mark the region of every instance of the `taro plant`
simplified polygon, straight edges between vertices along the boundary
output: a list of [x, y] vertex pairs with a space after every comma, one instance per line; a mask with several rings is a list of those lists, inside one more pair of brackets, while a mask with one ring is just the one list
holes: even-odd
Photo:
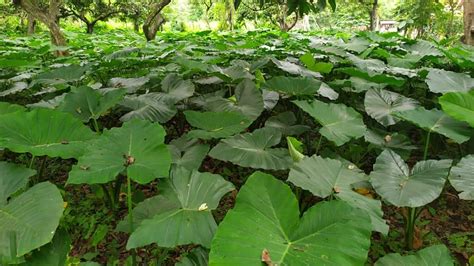
[[363, 264], [367, 257], [367, 253], [370, 243], [371, 226], [369, 216], [341, 201], [322, 202], [313, 206], [301, 215], [299, 209], [297, 200], [289, 186], [267, 174], [256, 172], [249, 177], [237, 196], [235, 207], [228, 213], [220, 225], [212, 242], [209, 260], [209, 265], [260, 265], [264, 263], [268, 265], [293, 264]]
[[216, 223], [211, 212], [216, 209], [222, 196], [234, 189], [233, 185], [219, 175], [208, 173], [201, 173], [195, 170], [190, 171], [182, 167], [176, 167], [171, 172], [169, 179], [164, 179], [159, 185], [160, 193], [138, 204], [129, 215], [135, 217], [136, 228], [128, 227], [130, 220], [125, 220], [120, 223], [118, 229], [132, 233], [127, 243], [127, 249], [139, 247], [154, 243], [161, 247], [172, 248], [179, 245], [196, 244], [209, 248], [217, 227]]
[[36, 171], [10, 163], [0, 162], [0, 261], [2, 265], [7, 264], [17, 264], [25, 261], [24, 256], [30, 252], [50, 242], [53, 238], [63, 212], [64, 206], [62, 197], [56, 186], [49, 182], [38, 183], [27, 190], [27, 185], [30, 177], [34, 175]]
[[209, 156], [222, 161], [229, 161], [240, 166], [265, 169], [279, 170], [288, 169], [292, 163], [291, 159], [286, 149], [280, 148], [270, 148], [280, 143], [282, 134], [270, 128], [260, 128], [251, 133], [245, 133], [221, 140], [209, 153]]
[[72, 91], [65, 96], [63, 101], [59, 104], [58, 109], [64, 112], [70, 113], [84, 122], [88, 122], [92, 119], [92, 124], [96, 132], [101, 132], [97, 120], [122, 99], [126, 93], [126, 89], [118, 89], [102, 92], [99, 90], [95, 90], [86, 86], [81, 86]]
[[424, 206], [438, 198], [443, 189], [449, 173], [452, 164], [452, 160], [427, 160], [419, 161], [411, 170], [399, 155], [392, 151], [387, 149], [378, 156], [373, 170], [370, 174], [370, 181], [376, 192], [385, 200], [394, 206], [406, 208], [405, 217], [405, 235], [406, 245], [408, 249], [413, 249], [414, 234], [415, 224]]
[[[122, 183], [126, 179], [127, 197], [127, 205], [129, 214], [128, 219], [129, 231], [133, 232], [135, 227], [132, 211], [133, 207], [132, 196], [132, 187], [131, 180], [141, 184], [146, 184], [157, 178], [163, 177], [167, 177], [171, 162], [171, 158], [168, 149], [164, 143], [165, 131], [161, 125], [142, 120], [134, 119], [125, 123], [119, 128], [113, 128], [109, 130], [105, 130], [101, 136], [88, 144], [86, 151], [83, 156], [78, 159], [78, 163], [74, 166], [69, 174], [68, 184], [103, 184], [102, 186], [110, 207], [115, 212]], [[105, 184], [115, 180], [115, 187], [108, 186]]]
[[446, 266], [450, 266], [454, 265], [453, 260], [448, 249], [443, 245], [435, 245], [423, 249], [419, 251], [412, 255], [403, 256], [397, 253], [388, 254], [380, 259], [375, 263], [375, 266], [415, 265], [426, 266], [435, 265]]

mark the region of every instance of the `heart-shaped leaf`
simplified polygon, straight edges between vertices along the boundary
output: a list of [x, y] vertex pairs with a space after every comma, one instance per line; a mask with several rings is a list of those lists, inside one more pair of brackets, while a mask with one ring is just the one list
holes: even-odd
[[312, 207], [300, 218], [298, 203], [290, 188], [282, 182], [267, 174], [257, 172], [250, 176], [238, 194], [235, 207], [229, 211], [219, 226], [212, 243], [209, 261], [210, 265], [261, 265], [263, 260], [266, 264], [277, 265], [322, 265], [326, 264], [343, 265], [361, 265], [365, 263], [370, 242], [370, 227], [368, 217], [362, 212], [355, 210], [345, 203], [338, 201], [323, 202]]
[[67, 265], [68, 254], [71, 250], [71, 246], [72, 242], [70, 237], [65, 229], [59, 228], [55, 234], [52, 242], [42, 247], [38, 251], [33, 252], [32, 256], [28, 256], [26, 263], [20, 265], [24, 266], [47, 266], [45, 265], [58, 266]]
[[393, 113], [398, 112], [415, 109], [419, 104], [418, 102], [412, 99], [403, 96], [397, 93], [385, 90], [377, 89], [372, 89], [367, 91], [364, 102], [366, 113], [373, 118], [378, 122], [384, 126], [388, 126], [396, 124], [400, 119], [392, 116]]
[[256, 87], [254, 82], [250, 80], [245, 79], [236, 86], [235, 93], [235, 100], [231, 99], [227, 99], [216, 97], [208, 101], [206, 107], [208, 110], [216, 112], [238, 112], [246, 116], [252, 121], [256, 119], [261, 113], [264, 109], [263, 99], [261, 93]]
[[248, 127], [251, 123], [246, 116], [236, 112], [207, 112], [185, 111], [184, 113], [188, 122], [191, 126], [199, 128], [199, 130], [193, 130], [188, 133], [189, 137], [202, 139], [223, 138], [231, 136], [242, 131]]
[[312, 96], [316, 94], [319, 94], [332, 100], [338, 99], [338, 93], [333, 90], [326, 84], [316, 79], [307, 77], [292, 77], [278, 76], [270, 79], [264, 84], [264, 88], [273, 91], [293, 96], [298, 96], [307, 95]]
[[463, 158], [456, 166], [452, 167], [449, 177], [449, 180], [452, 186], [459, 192], [461, 192], [459, 195], [460, 198], [466, 200], [474, 200], [474, 155], [469, 155]]
[[148, 77], [128, 78], [124, 78], [116, 77], [111, 79], [108, 83], [108, 86], [115, 88], [117, 88], [126, 89], [128, 93], [133, 93], [140, 89], [140, 88], [148, 82], [149, 82], [149, 78]]
[[413, 265], [422, 266], [431, 266], [435, 265], [440, 266], [453, 266], [454, 264], [449, 251], [446, 246], [442, 245], [435, 245], [418, 251], [415, 255], [411, 255], [403, 256], [397, 253], [392, 253], [385, 256], [378, 260], [375, 264], [375, 266], [415, 266]]
[[305, 125], [300, 125], [296, 124], [297, 120], [293, 112], [284, 112], [274, 116], [270, 117], [265, 123], [265, 127], [274, 128], [286, 136], [293, 135], [299, 135], [309, 130], [311, 128]]
[[191, 80], [183, 80], [178, 74], [171, 73], [164, 78], [161, 83], [161, 90], [166, 96], [166, 98], [171, 99], [175, 103], [187, 98], [191, 97], [194, 93], [195, 87]]
[[224, 180], [221, 176], [209, 173], [202, 173], [195, 171], [189, 171], [183, 168], [179, 168], [173, 171], [169, 180], [165, 179], [160, 185], [160, 194], [141, 203], [135, 208], [134, 213], [142, 213], [137, 216], [140, 217], [139, 225], [131, 235], [127, 244], [127, 249], [143, 246], [154, 243], [162, 247], [175, 247], [179, 245], [190, 244], [200, 244], [209, 248], [217, 226], [212, 215], [211, 211], [217, 208], [221, 197], [234, 189], [233, 185], [229, 182]]
[[349, 67], [345, 67], [347, 68], [338, 68], [337, 70], [341, 72], [345, 73], [353, 77], [361, 78], [362, 79], [372, 82], [382, 84], [388, 84], [392, 86], [398, 87], [402, 87], [405, 83], [405, 81], [403, 78], [397, 77], [391, 75], [383, 74], [377, 74], [369, 75], [367, 72], [357, 68]]
[[426, 83], [428, 84], [429, 90], [435, 93], [460, 92], [467, 92], [474, 88], [474, 78], [472, 78], [466, 74], [453, 72], [440, 69], [430, 69], [428, 74], [426, 78]]
[[443, 111], [455, 119], [469, 123], [471, 127], [474, 127], [474, 90], [467, 93], [447, 93], [439, 98], [439, 102], [442, 107]]
[[413, 208], [423, 206], [438, 198], [443, 188], [453, 161], [449, 160], [431, 160], [421, 161], [416, 164], [410, 172], [408, 166], [398, 154], [390, 150], [386, 150], [377, 157], [373, 172], [370, 175], [370, 181], [378, 194], [385, 200], [398, 207], [409, 207]]
[[445, 136], [453, 140], [458, 143], [462, 143], [470, 139], [472, 131], [466, 123], [455, 120], [447, 115], [442, 111], [437, 109], [427, 110], [422, 107], [418, 107], [417, 109], [400, 112], [394, 114], [395, 116], [412, 123], [430, 132], [435, 132]]
[[165, 123], [171, 119], [177, 112], [177, 110], [172, 99], [168, 99], [161, 93], [150, 93], [137, 96], [127, 96], [121, 103], [121, 105], [129, 109], [134, 110], [121, 117], [120, 121], [128, 121], [135, 118], [156, 122]]
[[199, 139], [190, 139], [187, 135], [183, 135], [183, 136], [170, 142], [168, 146], [170, 150], [173, 164], [178, 167], [183, 167], [189, 170], [194, 170], [199, 168], [210, 149], [210, 146], [207, 144], [199, 144]]
[[408, 158], [412, 150], [416, 150], [418, 148], [410, 143], [410, 139], [406, 136], [402, 134], [397, 132], [393, 133], [375, 129], [369, 129], [364, 136], [365, 140], [370, 143], [376, 146], [381, 150], [390, 149], [394, 151], [398, 154], [402, 156], [402, 158]]
[[64, 66], [46, 71], [35, 76], [30, 86], [32, 86], [37, 83], [44, 84], [42, 83], [54, 85], [55, 84], [59, 84], [76, 81], [80, 80], [85, 73], [88, 69], [88, 66], [70, 65], [68, 66]]
[[36, 156], [41, 156], [46, 155], [51, 157], [72, 158], [77, 158], [83, 154], [85, 142], [94, 139], [96, 136], [89, 128], [83, 125], [81, 121], [69, 114], [54, 110], [48, 109], [35, 109], [29, 112], [16, 112], [0, 116], [0, 147], [8, 148], [12, 151], [19, 153], [23, 153], [28, 152]]
[[0, 207], [6, 205], [8, 198], [16, 192], [21, 189], [25, 188], [28, 183], [30, 177], [34, 175], [36, 171], [25, 167], [10, 163], [0, 161]]
[[7, 103], [8, 102], [0, 102], [0, 115], [2, 115], [12, 113], [18, 111], [24, 111], [25, 109], [24, 107], [19, 105]]
[[12, 254], [16, 257], [22, 256], [33, 250], [46, 244], [51, 241], [63, 212], [63, 201], [60, 193], [56, 186], [48, 182], [44, 182], [36, 185], [25, 192], [9, 201], [7, 205], [0, 207], [0, 243], [0, 257], [8, 257]]
[[325, 103], [317, 100], [310, 103], [306, 101], [293, 101], [297, 106], [317, 120], [323, 127], [319, 131], [324, 137], [333, 142], [338, 146], [342, 145], [354, 138], [359, 138], [363, 136], [366, 130], [366, 127], [363, 122], [362, 117], [359, 113], [352, 108], [342, 104]]
[[89, 184], [106, 183], [112, 181], [121, 173], [125, 171], [128, 177], [137, 182], [142, 184], [146, 184], [157, 178], [168, 176], [171, 161], [171, 157], [169, 151], [164, 143], [165, 131], [161, 125], [142, 120], [138, 120], [134, 119], [125, 123], [119, 128], [114, 128], [107, 130], [96, 140], [90, 143], [87, 150], [83, 156], [79, 158], [77, 165], [73, 166], [68, 179], [68, 184], [78, 184], [85, 183]]
[[91, 118], [97, 120], [100, 116], [104, 115], [107, 111], [120, 101], [126, 93], [125, 89], [110, 90], [102, 94], [99, 90], [95, 90], [87, 86], [81, 86], [66, 95], [63, 102], [59, 105], [58, 109], [64, 112], [70, 113], [84, 122], [88, 122]]
[[294, 165], [290, 170], [288, 180], [295, 185], [309, 191], [313, 194], [319, 197], [324, 198], [334, 194], [338, 198], [355, 207], [365, 210], [370, 215], [374, 230], [384, 234], [388, 233], [388, 226], [382, 218], [383, 214], [380, 201], [370, 199], [358, 194], [353, 190], [353, 186], [357, 183], [368, 181], [368, 176], [351, 164], [347, 166], [340, 161], [335, 159], [324, 158], [316, 155], [310, 157], [306, 157]]
[[221, 140], [210, 152], [209, 156], [222, 161], [229, 161], [240, 166], [264, 169], [279, 170], [288, 169], [292, 162], [286, 149], [278, 148], [270, 148], [280, 143], [281, 137], [281, 133], [271, 128], [263, 128], [254, 131], [253, 133], [248, 133], [237, 135], [233, 137]]

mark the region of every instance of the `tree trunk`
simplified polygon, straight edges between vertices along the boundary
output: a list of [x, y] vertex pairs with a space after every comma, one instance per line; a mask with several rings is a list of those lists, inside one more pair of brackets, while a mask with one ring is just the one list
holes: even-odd
[[95, 23], [86, 23], [87, 29], [86, 33], [91, 34], [94, 32]]
[[375, 31], [378, 30], [379, 19], [378, 18], [378, 0], [374, 0], [372, 6], [370, 13], [370, 29], [371, 31]]
[[[53, 45], [58, 46], [67, 46], [66, 40], [60, 29], [59, 24], [59, 13], [61, 4], [61, 0], [50, 0], [49, 5], [47, 11], [41, 8], [36, 1], [28, 0], [20, 0], [19, 4], [28, 14], [30, 16], [46, 25], [50, 31], [51, 41]], [[64, 56], [69, 53], [66, 51], [56, 51], [56, 55], [60, 56]]]
[[159, 28], [165, 21], [164, 17], [160, 14], [160, 13], [164, 7], [171, 3], [171, 0], [161, 0], [160, 2], [156, 3], [151, 7], [150, 12], [147, 16], [143, 25], [143, 31], [147, 41], [150, 41], [154, 39]]
[[156, 20], [151, 21], [147, 28], [143, 28], [145, 36], [148, 42], [149, 41], [154, 40], [158, 31], [162, 25], [165, 21], [164, 17], [160, 14], [158, 14], [155, 19]]
[[465, 43], [470, 45], [474, 45], [474, 0], [464, 0], [464, 41]]
[[27, 31], [27, 35], [29, 35], [29, 36], [34, 34], [36, 29], [36, 19], [34, 19], [34, 17], [30, 15], [28, 15]]
[[138, 33], [140, 29], [140, 25], [138, 19], [134, 19], [133, 21], [133, 25], [134, 31]]

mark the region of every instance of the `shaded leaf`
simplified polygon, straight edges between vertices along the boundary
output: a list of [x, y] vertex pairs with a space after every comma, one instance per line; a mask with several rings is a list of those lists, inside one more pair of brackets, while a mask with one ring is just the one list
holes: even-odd
[[253, 131], [255, 132], [237, 135], [233, 137], [222, 140], [210, 151], [209, 156], [222, 161], [229, 161], [240, 166], [264, 169], [281, 170], [289, 168], [291, 166], [292, 162], [286, 149], [278, 148], [270, 148], [280, 143], [281, 137], [281, 133], [270, 128], [263, 128]]
[[[229, 182], [225, 181], [221, 176], [208, 173], [202, 173], [195, 171], [189, 171], [179, 167], [178, 169], [172, 172], [170, 179], [166, 179], [160, 185], [160, 194], [155, 198], [159, 198], [163, 202], [154, 206], [152, 215], [140, 222], [137, 228], [131, 235], [127, 244], [127, 249], [143, 246], [154, 243], [162, 247], [173, 247], [181, 245], [194, 243], [209, 247], [217, 226], [212, 215], [211, 211], [216, 209], [222, 196], [234, 189], [233, 185]], [[153, 199], [150, 199], [138, 205], [135, 209], [139, 209]]]

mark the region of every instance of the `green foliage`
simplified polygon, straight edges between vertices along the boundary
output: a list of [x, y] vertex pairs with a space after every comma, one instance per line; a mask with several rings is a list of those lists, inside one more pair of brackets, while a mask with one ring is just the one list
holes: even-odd
[[[164, 264], [201, 265], [318, 264], [364, 264], [420, 261], [426, 257], [444, 262], [447, 252], [435, 247], [437, 254], [393, 255], [380, 259], [387, 252], [403, 252], [399, 238], [426, 231], [428, 222], [435, 233], [422, 238], [415, 234], [424, 247], [439, 242], [436, 238], [448, 239], [451, 250], [472, 256], [472, 250], [455, 237], [470, 232], [438, 231], [443, 226], [452, 225], [451, 211], [469, 227], [463, 200], [472, 200], [472, 165], [471, 76], [473, 59], [469, 48], [407, 39], [396, 34], [361, 33], [330, 36], [272, 31], [240, 33], [199, 32], [190, 34], [159, 33], [159, 40], [145, 44], [138, 35], [124, 31], [115, 31], [102, 35], [70, 33], [69, 57], [56, 58], [50, 55], [51, 47], [45, 34], [31, 38], [0, 38], [1, 69], [0, 81], [0, 264], [76, 264], [82, 261], [115, 264], [150, 264], [157, 260]], [[450, 193], [448, 204], [443, 190], [448, 189], [447, 180], [459, 194], [459, 200]], [[23, 218], [15, 219], [1, 214], [4, 209]], [[21, 233], [32, 228], [36, 230], [30, 235]], [[55, 231], [59, 224], [68, 232]], [[460, 210], [447, 210], [454, 203]], [[404, 216], [405, 228], [399, 227]], [[406, 249], [414, 245], [407, 240]], [[421, 212], [426, 204], [429, 212]]]
[[31, 251], [44, 245], [51, 241], [60, 219], [63, 212], [63, 202], [59, 191], [56, 186], [48, 182], [44, 182], [36, 185], [18, 196], [9, 201], [7, 205], [0, 207], [0, 223], [2, 226], [0, 229], [0, 260], [9, 262], [8, 261], [24, 255]]
[[[262, 261], [275, 264], [337, 263], [363, 264], [366, 258], [369, 245], [370, 230], [367, 226], [369, 218], [363, 213], [357, 211], [341, 201], [322, 202], [310, 208], [300, 217], [297, 200], [289, 187], [272, 176], [261, 172], [257, 172], [249, 177], [245, 185], [241, 188], [236, 201], [236, 206], [227, 215], [219, 227], [212, 243], [209, 264], [214, 265], [228, 264], [239, 265], [260, 265]], [[321, 241], [325, 244], [320, 246]]]
[[221, 176], [208, 173], [200, 173], [196, 171], [190, 171], [183, 168], [177, 168], [171, 174], [170, 179], [160, 185], [161, 192], [158, 196], [148, 199], [137, 206], [134, 210], [134, 216], [140, 219], [138, 226], [131, 235], [127, 244], [128, 249], [148, 245], [146, 244], [156, 243], [162, 247], [173, 247], [185, 244], [200, 244], [205, 247], [209, 247], [217, 226], [212, 215], [211, 211], [216, 209], [222, 196], [234, 189], [232, 184], [224, 180]]
[[110, 182], [123, 172], [130, 178], [135, 181], [142, 184], [148, 183], [157, 178], [168, 176], [171, 160], [168, 149], [164, 143], [165, 131], [161, 125], [141, 120], [131, 120], [119, 128], [114, 128], [110, 130], [106, 130], [101, 136], [88, 145], [87, 151], [80, 157], [70, 173], [68, 181], [69, 184], [79, 184], [84, 183], [93, 184]]
[[85, 148], [83, 143], [95, 138], [94, 133], [88, 128], [81, 123], [81, 121], [68, 114], [53, 110], [39, 108], [28, 112], [20, 111], [0, 116], [0, 147], [7, 148], [15, 152], [22, 153], [28, 152], [36, 156], [46, 155], [51, 157], [72, 158], [77, 158], [83, 154]]
[[453, 261], [446, 246], [442, 245], [436, 245], [423, 249], [419, 251], [414, 255], [402, 256], [399, 254], [390, 254], [382, 258], [375, 263], [376, 266], [407, 265], [420, 265], [427, 266], [437, 264], [435, 265], [446, 266], [454, 265]]
[[317, 100], [315, 100], [311, 103], [304, 101], [293, 101], [297, 106], [317, 120], [322, 126], [319, 133], [329, 140], [333, 142], [338, 146], [345, 144], [353, 138], [358, 138], [363, 136], [366, 130], [366, 127], [362, 120], [362, 116], [352, 108], [342, 104], [325, 103]]
[[398, 207], [409, 207], [413, 208], [423, 206], [438, 198], [443, 188], [450, 170], [452, 162], [451, 160], [434, 160], [420, 161], [410, 170], [401, 157], [391, 150], [386, 150], [377, 157], [377, 161], [374, 165], [374, 170], [370, 175], [370, 181], [378, 194], [392, 204]]

